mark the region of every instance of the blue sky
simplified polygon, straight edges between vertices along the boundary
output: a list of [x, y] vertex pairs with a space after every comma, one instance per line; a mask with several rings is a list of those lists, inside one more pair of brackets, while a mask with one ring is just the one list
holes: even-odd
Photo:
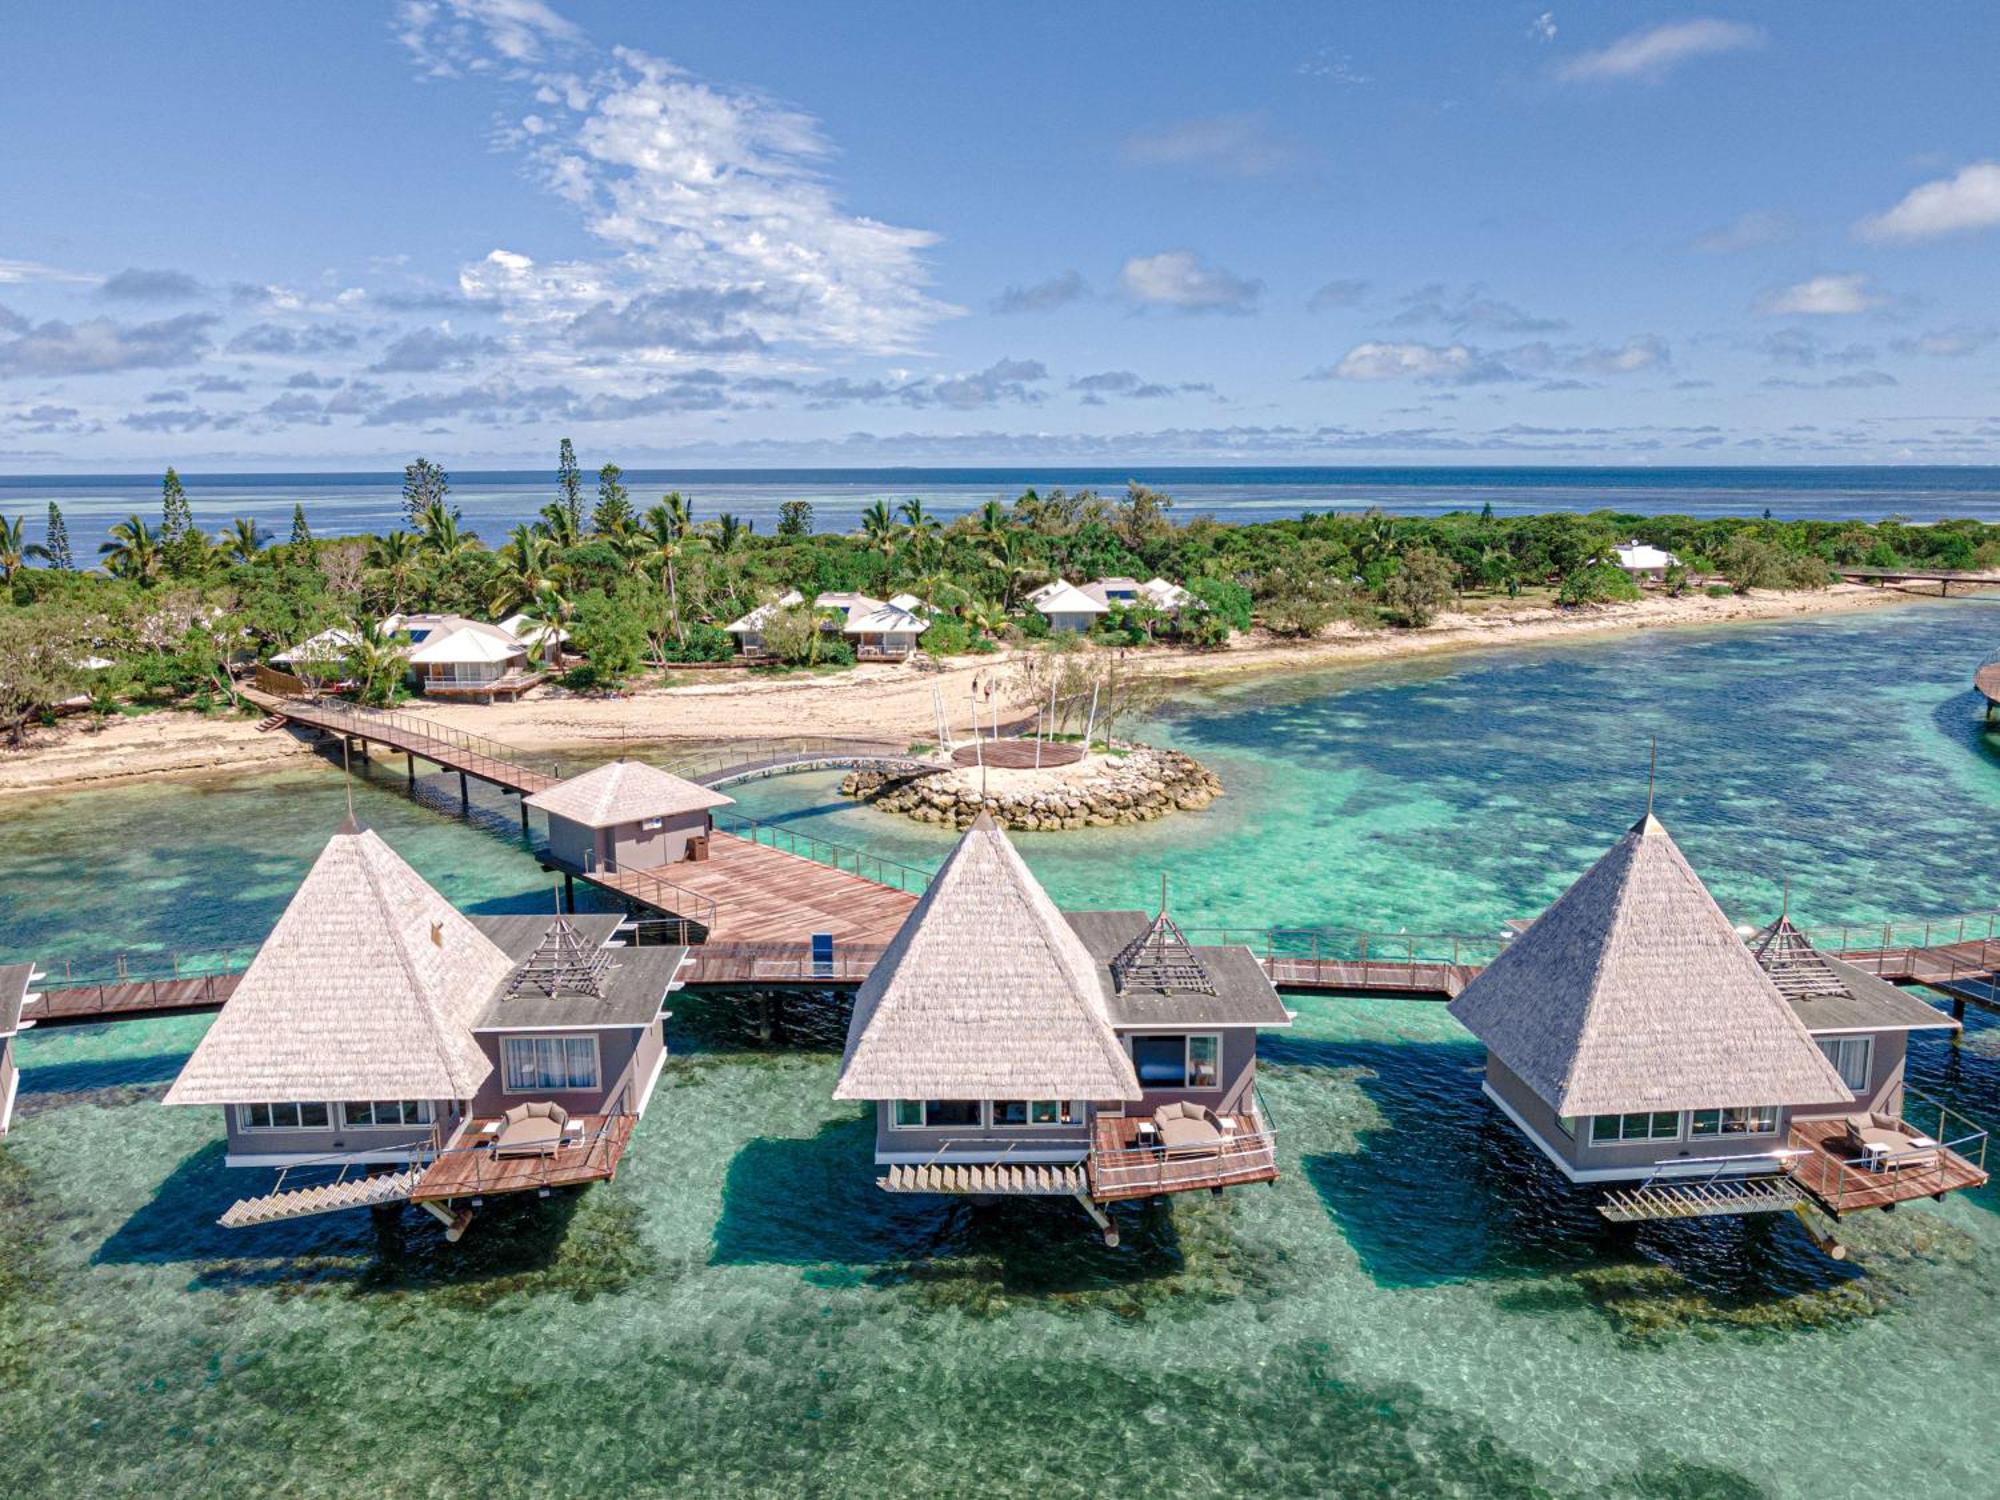
[[0, 120], [0, 471], [378, 468], [421, 450], [462, 468], [544, 463], [565, 433], [591, 463], [732, 465], [1037, 462], [1993, 462], [2000, 453], [2000, 11], [1990, 6], [1319, 5], [543, 4], [536, 0], [144, 7], [73, 0], [0, 18], [11, 73]]

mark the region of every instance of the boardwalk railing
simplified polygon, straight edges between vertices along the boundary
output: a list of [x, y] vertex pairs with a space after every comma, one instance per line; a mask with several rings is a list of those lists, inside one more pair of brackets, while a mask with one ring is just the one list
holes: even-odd
[[709, 785], [795, 767], [863, 762], [925, 763], [925, 757], [911, 751], [909, 740], [816, 736], [793, 736], [732, 741], [703, 751], [669, 751], [661, 756], [663, 765], [677, 775]]
[[719, 810], [712, 815], [717, 830], [767, 846], [918, 895], [928, 888], [934, 872], [849, 846]]
[[1857, 962], [1863, 957], [1975, 943], [2000, 943], [2000, 910], [1987, 910], [1935, 918], [1898, 920], [1876, 923], [1820, 924], [1804, 930], [1806, 938], [1822, 952]]
[[320, 699], [307, 702], [288, 700], [277, 710], [295, 722], [367, 739], [399, 749], [412, 750], [425, 759], [436, 759], [429, 751], [440, 750], [560, 780], [560, 766], [552, 761], [534, 761], [513, 747], [484, 736], [396, 710], [380, 710]]
[[880, 944], [836, 944], [830, 954], [815, 955], [809, 943], [705, 943], [692, 951], [693, 966], [684, 971], [688, 984], [712, 985], [823, 981], [830, 984], [855, 983], [866, 978], [885, 950]]
[[[661, 876], [657, 867], [623, 867], [614, 859], [601, 861], [593, 858], [581, 866], [570, 866], [561, 861], [550, 860], [558, 869], [570, 869], [604, 888], [626, 895], [708, 931], [716, 929], [719, 906], [714, 900], [688, 890]], [[693, 940], [684, 926], [681, 942]]]

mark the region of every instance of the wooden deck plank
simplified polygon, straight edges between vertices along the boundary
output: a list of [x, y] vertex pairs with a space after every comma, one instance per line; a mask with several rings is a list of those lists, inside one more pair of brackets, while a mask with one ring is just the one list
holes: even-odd
[[1793, 1119], [1793, 1133], [1811, 1148], [1812, 1155], [1798, 1159], [1791, 1168], [1793, 1178], [1826, 1209], [1838, 1216], [1982, 1186], [1989, 1175], [1975, 1163], [1941, 1147], [1938, 1167], [1893, 1168], [1874, 1173], [1848, 1164], [1842, 1116]]
[[1138, 1127], [1147, 1116], [1098, 1116], [1093, 1123], [1092, 1153], [1088, 1164], [1092, 1198], [1101, 1203], [1151, 1197], [1169, 1193], [1274, 1181], [1278, 1176], [1274, 1138], [1268, 1133], [1238, 1133], [1237, 1148], [1226, 1154], [1173, 1154], [1139, 1145]]
[[584, 1127], [579, 1145], [565, 1145], [548, 1156], [496, 1157], [481, 1130], [493, 1120], [471, 1120], [454, 1142], [430, 1164], [409, 1196], [412, 1202], [491, 1196], [575, 1185], [612, 1178], [633, 1131], [637, 1116], [578, 1116]]

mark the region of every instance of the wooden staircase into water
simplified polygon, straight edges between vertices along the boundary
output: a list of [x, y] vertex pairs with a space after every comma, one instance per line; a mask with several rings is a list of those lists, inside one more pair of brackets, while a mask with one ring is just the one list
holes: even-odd
[[1808, 1195], [1790, 1175], [1775, 1174], [1683, 1182], [1649, 1181], [1634, 1187], [1609, 1191], [1599, 1205], [1599, 1212], [1609, 1221], [1620, 1223], [1730, 1216], [1791, 1210], [1808, 1200]]
[[421, 1164], [399, 1172], [345, 1178], [312, 1187], [281, 1190], [236, 1202], [217, 1221], [224, 1228], [243, 1228], [361, 1207], [371, 1207], [409, 1201], [426, 1170]]

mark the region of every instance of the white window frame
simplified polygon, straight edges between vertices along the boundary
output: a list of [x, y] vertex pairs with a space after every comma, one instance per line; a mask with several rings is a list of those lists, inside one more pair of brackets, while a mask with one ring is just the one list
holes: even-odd
[[656, 831], [662, 829], [665, 824], [664, 816], [642, 819], [640, 825], [641, 831]]
[[[1624, 1146], [1669, 1143], [1681, 1140], [1686, 1136], [1687, 1122], [1684, 1112], [1674, 1112], [1675, 1130], [1672, 1135], [1661, 1135], [1652, 1133], [1650, 1122], [1654, 1116], [1671, 1113], [1663, 1110], [1638, 1110], [1590, 1117], [1589, 1145], [1594, 1148], [1607, 1149]], [[1597, 1121], [1601, 1119], [1617, 1119], [1620, 1123], [1620, 1133], [1616, 1139], [1600, 1140], [1597, 1135]], [[1647, 1133], [1639, 1135], [1624, 1135], [1623, 1121], [1636, 1117], [1644, 1117], [1649, 1121]]]
[[[557, 1032], [501, 1036], [501, 1065], [503, 1093], [510, 1095], [546, 1095], [550, 1093], [587, 1093], [600, 1090], [604, 1087], [601, 1048], [596, 1033]], [[536, 1045], [549, 1040], [561, 1040], [565, 1045], [565, 1065], [567, 1069], [568, 1042], [588, 1040], [592, 1050], [592, 1070], [596, 1081], [585, 1085], [568, 1084], [560, 1087], [539, 1085], [516, 1087], [511, 1084], [512, 1071], [508, 1057], [508, 1048], [517, 1043]]]
[[[431, 1100], [406, 1100], [343, 1101], [338, 1105], [341, 1128], [357, 1130], [383, 1129], [400, 1130], [429, 1126], [435, 1123], [435, 1109]], [[397, 1105], [406, 1118], [389, 1124], [372, 1118], [366, 1122], [353, 1120], [349, 1114], [350, 1106], [365, 1106], [372, 1112], [380, 1105]], [[419, 1118], [412, 1119], [407, 1116], [412, 1109], [417, 1111]]]
[[[240, 1132], [321, 1131], [331, 1132], [335, 1129], [336, 1105], [322, 1101], [259, 1101], [251, 1103], [241, 1103], [236, 1106], [237, 1125]], [[273, 1114], [271, 1124], [257, 1125], [250, 1121], [247, 1111], [259, 1107], [271, 1112], [281, 1107], [291, 1109], [299, 1114], [299, 1123], [278, 1124]], [[316, 1125], [303, 1123], [303, 1107], [308, 1104], [317, 1105], [326, 1111], [326, 1124]]]
[[[1687, 1132], [1689, 1140], [1723, 1140], [1777, 1135], [1781, 1110], [1775, 1105], [1765, 1106], [1745, 1106], [1688, 1111]], [[1734, 1111], [1769, 1111], [1771, 1124], [1765, 1129], [1728, 1131], [1724, 1129], [1725, 1117]], [[1696, 1130], [1697, 1116], [1715, 1115], [1718, 1127], [1713, 1131], [1705, 1132]]]
[[[1815, 1041], [1832, 1066], [1841, 1074], [1843, 1083], [1857, 1099], [1866, 1093], [1873, 1079], [1873, 1053], [1875, 1038], [1869, 1034], [1815, 1037]], [[1861, 1083], [1857, 1084], [1850, 1082], [1846, 1072], [1829, 1047], [1844, 1049], [1857, 1043], [1862, 1047]]]
[[[1076, 1108], [1074, 1101], [1061, 1100], [1030, 1099], [1026, 1100], [991, 1100], [984, 1103], [984, 1117], [993, 1130], [1016, 1130], [1061, 1128], [1082, 1123], [1080, 1110]], [[999, 1118], [997, 1104], [1020, 1102], [1027, 1106], [1028, 1118], [1021, 1122], [1005, 1122]], [[1034, 1115], [1037, 1106], [1053, 1106], [1058, 1117], [1052, 1120], [1035, 1120]]]
[[[1165, 1032], [1130, 1032], [1125, 1039], [1127, 1055], [1137, 1064], [1133, 1046], [1141, 1038], [1156, 1040], [1178, 1035], [1182, 1042], [1182, 1083], [1150, 1085], [1141, 1079], [1141, 1087], [1149, 1092], [1172, 1091], [1199, 1093], [1220, 1093], [1224, 1091], [1223, 1064], [1223, 1034], [1218, 1031], [1194, 1031], [1185, 1033]], [[1207, 1085], [1195, 1084], [1188, 1081], [1192, 1074], [1191, 1043], [1198, 1039], [1210, 1040], [1214, 1045], [1215, 1083]]]
[[[890, 1101], [889, 1120], [889, 1128], [896, 1130], [920, 1130], [926, 1127], [922, 1124], [925, 1113], [925, 1101], [899, 1099]], [[898, 1109], [904, 1105], [916, 1105], [917, 1121], [913, 1123], [905, 1123], [898, 1118]]]
[[[890, 1100], [889, 1124], [892, 1130], [959, 1130], [988, 1128], [990, 1112], [985, 1101], [935, 1100]], [[972, 1103], [976, 1117], [971, 1123], [932, 1123], [929, 1116], [929, 1105], [933, 1103]], [[914, 1125], [898, 1123], [895, 1108], [901, 1104], [917, 1104], [922, 1122]]]

